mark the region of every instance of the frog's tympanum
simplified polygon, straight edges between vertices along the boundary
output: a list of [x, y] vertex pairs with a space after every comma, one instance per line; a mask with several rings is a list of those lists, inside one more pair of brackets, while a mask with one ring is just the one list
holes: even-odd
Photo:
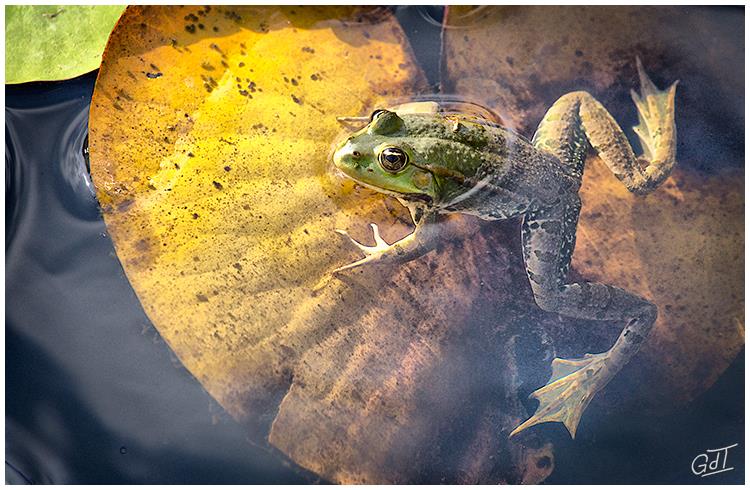
[[637, 60], [642, 95], [632, 93], [640, 121], [634, 129], [641, 141], [644, 155], [637, 157], [620, 127], [606, 109], [588, 92], [575, 92], [564, 95], [547, 111], [531, 142], [501, 126], [460, 114], [441, 112], [436, 104], [403, 105], [393, 109], [374, 111], [368, 125], [350, 136], [337, 147], [333, 157], [335, 166], [357, 183], [394, 196], [409, 209], [416, 228], [413, 233], [390, 245], [380, 237], [377, 225], [372, 224], [375, 246], [367, 246], [351, 239], [366, 257], [334, 270], [335, 274], [371, 263], [404, 263], [430, 251], [442, 234], [442, 222], [449, 213], [464, 213], [486, 220], [501, 220], [523, 216], [522, 239], [526, 270], [537, 305], [544, 310], [575, 318], [617, 321], [625, 325], [619, 337], [608, 351], [575, 359], [553, 359], [550, 381], [531, 395], [541, 402], [535, 414], [512, 432], [511, 436], [533, 425], [550, 421], [562, 422], [574, 438], [581, 415], [592, 399], [634, 355], [652, 328], [658, 308], [648, 300], [610, 285], [590, 282], [568, 282], [567, 276], [574, 248], [581, 201], [578, 194], [587, 151], [593, 149], [614, 174], [632, 193], [647, 194], [665, 180], [675, 163], [676, 137], [674, 106], [676, 82], [666, 91], [657, 90]]

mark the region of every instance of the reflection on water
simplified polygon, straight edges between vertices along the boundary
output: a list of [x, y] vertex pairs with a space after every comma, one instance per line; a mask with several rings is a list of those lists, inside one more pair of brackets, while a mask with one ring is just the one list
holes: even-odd
[[446, 116], [455, 115], [460, 115], [476, 119], [481, 123], [489, 123], [503, 126], [505, 122], [504, 118], [492, 109], [458, 95], [441, 93], [435, 93], [433, 94], [420, 94], [408, 97], [395, 98], [389, 105], [393, 107], [403, 104], [425, 102], [433, 102], [437, 104], [439, 113]]

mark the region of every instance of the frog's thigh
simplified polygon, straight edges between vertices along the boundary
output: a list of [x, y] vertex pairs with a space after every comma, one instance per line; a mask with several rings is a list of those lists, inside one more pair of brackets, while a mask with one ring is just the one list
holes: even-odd
[[536, 148], [555, 155], [564, 165], [575, 171], [578, 175], [582, 175], [588, 145], [586, 135], [582, 125], [579, 111], [583, 92], [573, 92], [565, 95], [558, 99], [549, 109], [540, 123], [534, 135], [532, 142]]
[[524, 257], [527, 273], [536, 302], [540, 308], [576, 318], [608, 320], [623, 320], [631, 318], [634, 311], [651, 304], [635, 295], [619, 288], [603, 284], [589, 282], [567, 283], [567, 277], [575, 245], [575, 235], [580, 207], [580, 199], [576, 196], [555, 207], [547, 208], [527, 214], [524, 220], [522, 231]]

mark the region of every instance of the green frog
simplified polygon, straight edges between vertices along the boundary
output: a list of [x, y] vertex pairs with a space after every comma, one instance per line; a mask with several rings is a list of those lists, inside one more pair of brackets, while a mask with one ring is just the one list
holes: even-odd
[[335, 230], [350, 239], [364, 254], [363, 258], [333, 271], [335, 275], [367, 264], [408, 262], [430, 251], [442, 235], [444, 216], [454, 213], [470, 214], [485, 220], [505, 220], [522, 216], [522, 241], [525, 266], [536, 304], [543, 310], [575, 318], [614, 321], [625, 326], [610, 350], [576, 359], [553, 359], [550, 381], [531, 395], [540, 402], [535, 414], [512, 431], [509, 437], [542, 422], [562, 422], [573, 438], [588, 403], [634, 355], [648, 335], [657, 316], [657, 307], [647, 300], [625, 290], [610, 285], [592, 282], [569, 282], [567, 278], [576, 239], [576, 230], [581, 204], [579, 192], [587, 152], [592, 148], [620, 181], [633, 193], [645, 194], [653, 190], [669, 176], [676, 158], [676, 129], [674, 119], [675, 83], [661, 92], [646, 75], [640, 60], [636, 60], [642, 93], [631, 92], [640, 120], [634, 129], [641, 142], [643, 155], [636, 156], [621, 128], [601, 103], [586, 91], [570, 92], [557, 100], [547, 112], [530, 141], [502, 126], [461, 114], [441, 112], [438, 104], [425, 102], [374, 111], [365, 127], [347, 137], [336, 148], [333, 158], [335, 166], [348, 177], [362, 185], [396, 197], [409, 210], [415, 226], [413, 233], [389, 245], [380, 235], [376, 224], [371, 224], [375, 243], [371, 246], [357, 242], [343, 230]]

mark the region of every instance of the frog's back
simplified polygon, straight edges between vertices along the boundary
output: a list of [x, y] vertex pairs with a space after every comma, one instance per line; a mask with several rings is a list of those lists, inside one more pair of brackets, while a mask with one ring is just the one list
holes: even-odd
[[474, 125], [488, 136], [482, 164], [472, 178], [468, 180], [463, 192], [451, 198], [442, 208], [447, 212], [455, 212], [474, 215], [487, 220], [495, 220], [506, 219], [523, 214], [532, 208], [556, 201], [561, 194], [576, 193], [581, 181], [553, 155], [536, 149], [528, 139], [500, 125], [491, 122], [466, 119], [462, 123]]

